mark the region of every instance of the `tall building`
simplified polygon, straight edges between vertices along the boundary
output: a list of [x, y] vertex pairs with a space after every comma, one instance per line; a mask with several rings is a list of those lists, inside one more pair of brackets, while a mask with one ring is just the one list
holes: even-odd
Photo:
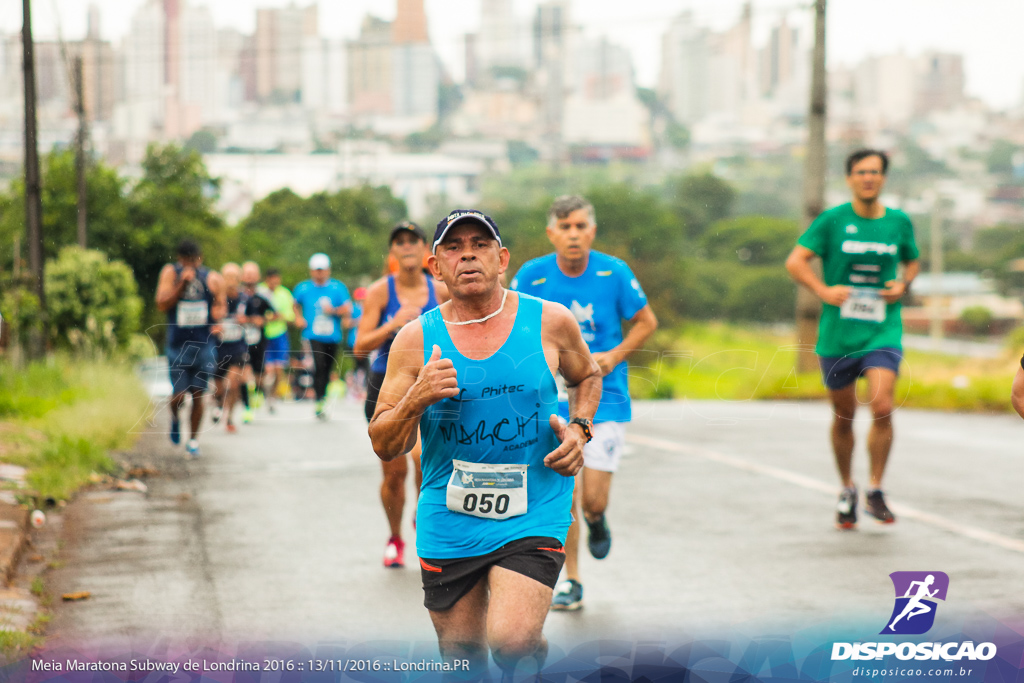
[[659, 88], [669, 110], [677, 121], [690, 126], [703, 119], [710, 111], [710, 64], [711, 58], [710, 31], [695, 24], [692, 12], [685, 12], [671, 21], [662, 41], [662, 61]]
[[437, 58], [430, 43], [407, 43], [394, 45], [392, 60], [393, 89], [392, 102], [394, 115], [400, 117], [412, 117], [424, 119], [424, 126], [429, 126], [436, 120], [438, 109], [438, 90], [440, 82], [440, 69]]
[[934, 111], [947, 109], [963, 102], [965, 81], [962, 55], [936, 52], [927, 52], [918, 59], [918, 79], [915, 109], [915, 115], [925, 115]]
[[536, 70], [538, 90], [542, 104], [542, 136], [544, 143], [543, 156], [557, 164], [564, 158], [563, 131], [564, 108], [567, 86], [571, 81], [571, 52], [575, 33], [571, 21], [569, 0], [548, 0], [538, 5], [533, 24], [533, 57]]
[[292, 6], [283, 8], [257, 9], [255, 43], [256, 96], [259, 101], [296, 101], [300, 98], [302, 53], [304, 38], [318, 35], [318, 11], [316, 4], [303, 8]]
[[347, 48], [348, 68], [348, 100], [351, 114], [358, 115], [389, 114], [393, 112], [392, 41], [392, 33], [391, 22], [367, 15], [363, 20], [358, 38], [348, 42]]
[[131, 27], [124, 40], [123, 51], [126, 102], [133, 105], [142, 105], [151, 110], [154, 117], [162, 116], [166, 68], [165, 55], [165, 21], [163, 7], [159, 0], [150, 0], [136, 11], [131, 20]]
[[569, 84], [569, 92], [565, 100], [562, 126], [563, 142], [571, 147], [573, 158], [582, 161], [608, 160], [615, 157], [636, 159], [647, 157], [650, 147], [649, 112], [637, 98], [632, 60], [628, 50], [603, 37], [599, 40], [581, 42], [574, 52], [572, 80]]
[[179, 8], [178, 21], [178, 60], [176, 65], [178, 76], [177, 99], [181, 108], [179, 136], [187, 136], [202, 126], [216, 121], [222, 108], [223, 87], [218, 80], [218, 61], [217, 32], [208, 7], [187, 5]]
[[915, 74], [917, 69], [914, 58], [901, 53], [866, 58], [854, 69], [854, 99], [857, 112], [868, 128], [903, 128], [914, 114], [916, 82]]
[[477, 52], [480, 74], [487, 79], [495, 70], [512, 69], [522, 69], [527, 66], [528, 50], [526, 43], [526, 26], [515, 16], [513, 0], [481, 0], [481, 22], [478, 35]]
[[83, 97], [86, 116], [90, 122], [107, 121], [111, 118], [116, 95], [116, 58], [112, 45], [101, 39], [99, 8], [95, 5], [89, 5], [86, 38], [77, 46], [83, 62]]
[[797, 31], [789, 25], [785, 17], [777, 26], [772, 28], [768, 44], [761, 52], [761, 60], [759, 74], [759, 90], [761, 95], [765, 97], [773, 97], [780, 89], [795, 78], [797, 71], [797, 60], [801, 58], [799, 47], [799, 36]]
[[322, 38], [318, 36], [306, 36], [303, 41], [301, 100], [304, 107], [313, 111], [322, 111], [336, 114], [344, 112], [347, 99], [345, 45], [342, 41]]
[[585, 41], [577, 48], [573, 62], [574, 74], [571, 90], [590, 100], [606, 100], [623, 93], [633, 94], [635, 89], [632, 59], [629, 50], [621, 46], [610, 43], [606, 36], [594, 41]]
[[739, 22], [723, 33], [715, 34], [710, 42], [711, 46], [709, 84], [709, 110], [711, 114], [739, 119], [744, 105], [756, 97], [756, 61], [751, 39], [752, 19], [752, 11], [749, 2], [744, 5]]
[[397, 0], [397, 9], [393, 27], [393, 40], [395, 44], [420, 44], [429, 43], [426, 14], [423, 0]]
[[392, 27], [392, 77], [393, 81], [392, 112], [396, 117], [411, 118], [422, 118], [427, 126], [436, 120], [438, 106], [438, 88], [440, 81], [440, 70], [437, 58], [429, 41], [423, 0], [398, 0], [396, 17]]

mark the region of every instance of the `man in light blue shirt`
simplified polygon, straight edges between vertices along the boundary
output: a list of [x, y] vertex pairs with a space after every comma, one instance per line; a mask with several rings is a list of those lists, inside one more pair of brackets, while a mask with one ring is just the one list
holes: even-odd
[[[577, 482], [573, 503], [574, 520], [566, 541], [566, 580], [556, 588], [551, 609], [576, 610], [582, 606], [582, 591], [577, 560], [579, 533], [577, 506], [581, 505], [589, 533], [588, 547], [595, 559], [602, 559], [610, 553], [611, 535], [605, 517], [612, 477], [618, 466], [624, 446], [625, 426], [631, 418], [626, 357], [641, 346], [657, 327], [657, 320], [637, 279], [624, 261], [590, 249], [596, 234], [594, 208], [588, 201], [579, 196], [563, 196], [555, 200], [549, 212], [547, 234], [556, 252], [524, 264], [510, 285], [512, 289], [565, 305], [572, 312], [580, 327], [583, 337], [604, 375], [600, 405], [594, 420], [593, 439], [584, 449], [585, 464]], [[568, 418], [568, 404], [560, 400], [560, 415]], [[633, 323], [629, 333], [623, 337], [622, 320]]]
[[341, 282], [330, 277], [330, 259], [326, 254], [318, 253], [311, 257], [309, 263], [311, 278], [298, 284], [293, 291], [296, 327], [301, 330], [303, 338], [309, 342], [314, 362], [314, 389], [316, 401], [316, 418], [326, 419], [325, 407], [327, 386], [338, 355], [339, 346], [342, 340], [342, 329], [351, 326], [352, 304], [347, 287]]

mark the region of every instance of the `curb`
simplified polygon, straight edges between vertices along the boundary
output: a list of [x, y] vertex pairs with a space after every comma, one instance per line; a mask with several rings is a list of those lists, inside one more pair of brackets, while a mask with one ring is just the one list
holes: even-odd
[[29, 528], [29, 511], [23, 506], [0, 501], [0, 576], [3, 580], [5, 585], [10, 585], [15, 575], [21, 555], [27, 543]]

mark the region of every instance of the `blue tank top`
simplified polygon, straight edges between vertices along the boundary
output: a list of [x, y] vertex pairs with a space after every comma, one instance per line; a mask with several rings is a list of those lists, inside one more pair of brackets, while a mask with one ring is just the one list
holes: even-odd
[[[394, 275], [388, 275], [389, 298], [378, 323], [379, 328], [392, 320], [401, 307], [397, 292]], [[394, 336], [390, 336], [378, 349], [378, 353], [371, 366], [371, 371], [382, 374], [386, 372], [388, 355], [394, 340]], [[427, 277], [428, 295], [428, 301], [421, 311], [424, 313], [437, 307], [438, 304], [433, 283], [430, 277]]]
[[[435, 559], [471, 557], [486, 554], [511, 541], [530, 536], [552, 536], [563, 543], [571, 521], [571, 506], [574, 478], [562, 476], [544, 465], [543, 458], [560, 444], [549, 426], [549, 417], [557, 412], [557, 389], [544, 355], [541, 339], [542, 300], [524, 294], [512, 295], [520, 298], [514, 327], [502, 347], [486, 360], [470, 360], [457, 351], [438, 308], [421, 315], [426, 363], [435, 344], [440, 347], [442, 357], [453, 360], [461, 392], [457, 397], [441, 401], [427, 408], [421, 419], [423, 481], [417, 509], [417, 551], [420, 557]], [[447, 488], [453, 473], [453, 460], [477, 463], [526, 465], [527, 513], [505, 519], [486, 519], [448, 509]]]
[[[207, 283], [209, 270], [201, 266], [196, 269], [196, 278], [184, 288], [179, 299], [173, 307], [167, 311], [168, 330], [167, 335], [168, 348], [179, 349], [187, 343], [207, 344], [210, 340], [210, 314], [214, 299]], [[184, 266], [177, 262], [174, 266], [176, 277], [180, 278]]]

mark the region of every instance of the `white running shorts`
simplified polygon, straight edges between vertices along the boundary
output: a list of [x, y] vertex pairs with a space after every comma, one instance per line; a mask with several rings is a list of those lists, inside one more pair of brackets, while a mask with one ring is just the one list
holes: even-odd
[[617, 471], [621, 459], [625, 444], [626, 423], [610, 422], [603, 422], [593, 425], [593, 439], [584, 448], [584, 463], [587, 468], [613, 473]]

